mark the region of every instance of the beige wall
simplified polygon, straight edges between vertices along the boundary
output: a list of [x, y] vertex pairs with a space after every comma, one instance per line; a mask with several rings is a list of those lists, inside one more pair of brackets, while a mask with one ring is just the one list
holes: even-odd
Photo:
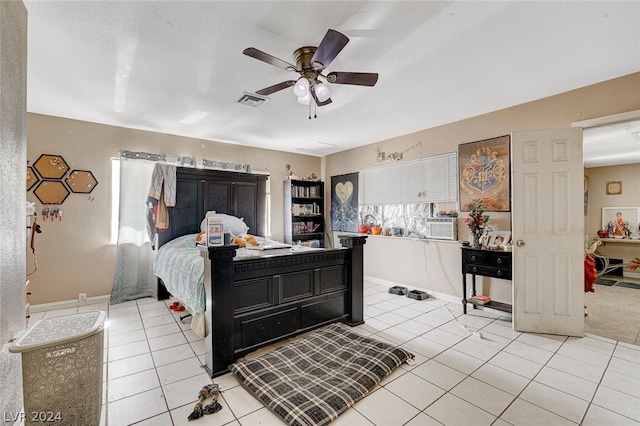
[[[377, 149], [387, 152], [406, 151], [404, 161], [457, 150], [459, 144], [505, 135], [515, 131], [569, 127], [573, 122], [640, 109], [640, 72], [631, 75], [484, 115], [398, 137], [330, 156], [326, 160], [324, 180], [329, 182], [331, 176], [353, 172], [380, 164], [375, 162]], [[460, 270], [460, 251], [450, 243], [432, 241], [425, 243], [408, 240], [396, 241], [371, 239], [365, 247], [365, 275], [379, 279], [462, 297]], [[498, 301], [511, 302], [511, 287], [500, 280], [481, 279], [485, 286], [482, 291]], [[509, 213], [492, 213], [490, 224], [495, 230], [510, 230]], [[459, 238], [466, 239], [467, 231], [462, 223], [463, 214], [458, 220]], [[415, 149], [407, 150], [420, 141], [421, 145]], [[393, 120], [393, 114], [389, 114], [389, 119]]]
[[[250, 164], [253, 170], [269, 171], [271, 175], [272, 231], [273, 238], [283, 240], [283, 212], [282, 183], [286, 176], [285, 165], [290, 164], [293, 171], [300, 177], [321, 173], [321, 158], [161, 134], [35, 114], [27, 114], [28, 160], [34, 163], [41, 154], [60, 154], [72, 169], [91, 170], [99, 183], [90, 195], [93, 200], [86, 194], [70, 194], [61, 207], [64, 212], [62, 221], [41, 221], [43, 232], [36, 236], [36, 251], [39, 267], [36, 273], [31, 276], [33, 287], [33, 303], [38, 304], [78, 299], [78, 293], [87, 293], [88, 297], [109, 295], [112, 287], [115, 263], [115, 246], [110, 243], [110, 211], [111, 207], [110, 190], [110, 159], [119, 156], [119, 149], [159, 153], [165, 153], [169, 159], [181, 156], [194, 156], [200, 162], [202, 158], [216, 160]], [[41, 212], [42, 206], [30, 190], [27, 194], [27, 200], [36, 202], [37, 211]], [[27, 272], [34, 271], [33, 257], [30, 252], [27, 258]]]
[[[585, 169], [585, 175], [588, 176], [589, 188], [587, 217], [585, 219], [585, 226], [586, 235], [589, 240], [595, 238], [598, 230], [602, 228], [602, 207], [640, 207], [640, 190], [638, 186], [640, 182], [640, 164], [631, 164], [611, 167], [599, 167]], [[640, 256], [640, 243], [614, 242], [608, 242], [597, 251], [609, 257], [629, 261], [633, 258]], [[610, 181], [622, 181], [622, 194], [606, 195], [606, 184]], [[637, 230], [632, 231], [637, 237]]]

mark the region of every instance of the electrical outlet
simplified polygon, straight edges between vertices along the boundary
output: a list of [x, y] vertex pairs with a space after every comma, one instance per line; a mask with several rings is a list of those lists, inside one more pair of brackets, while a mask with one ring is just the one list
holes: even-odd
[[85, 302], [87, 301], [87, 297], [86, 293], [79, 293], [79, 297], [78, 298], [79, 302]]

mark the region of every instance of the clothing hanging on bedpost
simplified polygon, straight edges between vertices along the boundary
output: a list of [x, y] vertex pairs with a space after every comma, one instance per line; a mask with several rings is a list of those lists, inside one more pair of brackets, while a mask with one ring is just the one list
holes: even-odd
[[176, 176], [177, 166], [163, 163], [156, 163], [151, 178], [151, 182], [148, 194], [147, 231], [153, 250], [156, 246], [156, 235], [158, 231], [162, 232], [167, 230], [169, 226], [169, 217], [168, 208], [174, 207], [176, 202]]
[[166, 161], [165, 154], [153, 154], [141, 152], [132, 152], [122, 150], [120, 160], [120, 181], [118, 239], [116, 253], [116, 262], [110, 304], [116, 304], [146, 297], [156, 297], [157, 291], [157, 281], [153, 271], [153, 261], [155, 256], [147, 230], [147, 201], [149, 194], [149, 184], [156, 163]]

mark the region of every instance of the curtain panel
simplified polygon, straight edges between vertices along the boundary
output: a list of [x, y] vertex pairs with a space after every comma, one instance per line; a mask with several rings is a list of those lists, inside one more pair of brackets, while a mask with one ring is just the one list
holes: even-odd
[[165, 154], [152, 154], [141, 152], [121, 151], [120, 163], [119, 220], [115, 271], [110, 303], [115, 304], [146, 297], [157, 297], [157, 291], [156, 278], [153, 272], [153, 263], [155, 254], [147, 232], [147, 215], [148, 209], [147, 200], [154, 167], [157, 162], [166, 160]]

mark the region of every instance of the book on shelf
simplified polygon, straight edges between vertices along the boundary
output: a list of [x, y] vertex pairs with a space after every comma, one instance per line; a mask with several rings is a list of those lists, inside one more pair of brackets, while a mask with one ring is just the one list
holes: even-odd
[[491, 300], [491, 298], [487, 296], [481, 295], [477, 295], [472, 297], [468, 300], [472, 303], [474, 303], [482, 305], [488, 304]]
[[300, 186], [294, 185], [292, 188], [292, 196], [299, 198], [317, 198], [321, 196], [320, 191], [320, 185], [308, 186]]
[[320, 206], [316, 203], [303, 204], [294, 203], [292, 206], [292, 214], [297, 216], [304, 215], [320, 215]]
[[311, 221], [307, 221], [309, 222], [294, 222], [293, 225], [293, 233], [296, 234], [312, 233], [317, 231], [319, 229], [320, 225], [319, 223], [315, 223]]

